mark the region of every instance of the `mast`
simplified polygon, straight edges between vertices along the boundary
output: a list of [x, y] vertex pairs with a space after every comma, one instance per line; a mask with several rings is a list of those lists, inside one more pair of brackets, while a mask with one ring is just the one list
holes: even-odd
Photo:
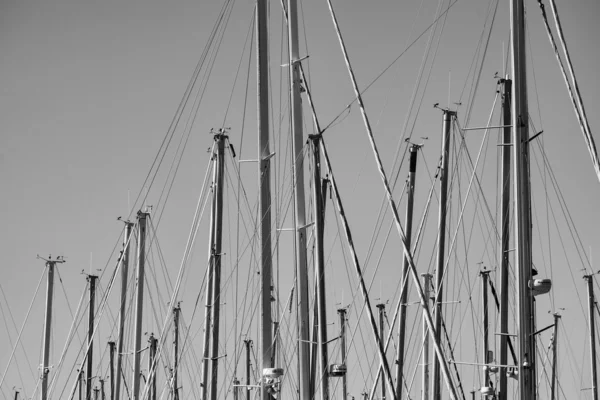
[[149, 345], [149, 350], [148, 367], [149, 387], [149, 391], [148, 400], [156, 400], [156, 371], [155, 362], [157, 346], [157, 340], [152, 333], [148, 339]]
[[179, 350], [179, 321], [180, 305], [178, 304], [173, 310], [174, 337], [174, 344], [173, 367], [172, 397], [173, 400], [179, 400], [178, 387], [178, 372]]
[[297, 0], [288, 0], [288, 23], [290, 83], [290, 90], [291, 132], [293, 136], [292, 146], [293, 160], [293, 177], [295, 201], [296, 258], [299, 312], [298, 322], [299, 358], [299, 394], [301, 399], [309, 399], [310, 395], [309, 383], [310, 379], [309, 364], [310, 351], [309, 334], [309, 320], [308, 275], [306, 257], [306, 227], [304, 181], [304, 164], [303, 149], [304, 141], [301, 97], [302, 85], [300, 70], [300, 59], [298, 40], [298, 13]]
[[83, 368], [79, 370], [78, 377], [78, 398], [79, 400], [83, 400]]
[[50, 353], [51, 327], [52, 317], [53, 290], [54, 282], [54, 271], [57, 263], [64, 263], [64, 260], [60, 256], [55, 260], [51, 260], [51, 256], [47, 260], [42, 258], [42, 259], [46, 261], [46, 267], [48, 268], [47, 279], [46, 306], [44, 328], [44, 340], [42, 374], [42, 379], [41, 400], [47, 400], [48, 394], [49, 357]]
[[596, 346], [595, 331], [594, 310], [595, 298], [594, 300], [593, 281], [593, 275], [587, 275], [583, 278], [587, 280], [588, 303], [589, 313], [590, 344], [591, 353], [590, 351], [591, 361], [591, 375], [593, 396], [593, 400], [598, 400], [597, 372], [596, 359]]
[[250, 348], [252, 341], [253, 340], [244, 340], [244, 341], [246, 348], [246, 400], [250, 400], [251, 396], [250, 395], [250, 373], [251, 365], [250, 352]]
[[[269, 67], [268, 32], [268, 7], [267, 0], [257, 0], [256, 14], [257, 56], [257, 84], [258, 100], [257, 104], [258, 120], [258, 154], [259, 196], [260, 236], [261, 249], [260, 253], [261, 277], [261, 357], [262, 369], [272, 368], [274, 364], [272, 349], [271, 291], [272, 275], [271, 214], [270, 160], [271, 156], [269, 141]], [[261, 398], [267, 400], [270, 396], [264, 388], [263, 379], [261, 379]]]
[[310, 135], [312, 145], [313, 159], [313, 197], [315, 229], [315, 265], [317, 280], [318, 336], [320, 376], [321, 400], [329, 400], [328, 362], [327, 345], [326, 292], [325, 286], [324, 235], [324, 218], [320, 163], [320, 135]]
[[489, 349], [489, 336], [488, 332], [489, 328], [488, 300], [488, 283], [489, 275], [490, 271], [483, 270], [480, 274], [482, 278], [482, 286], [483, 318], [483, 359], [482, 363], [484, 364], [484, 387], [489, 387], [490, 381], [490, 375], [489, 368], [487, 365], [490, 361], [488, 357]]
[[[446, 225], [447, 203], [448, 172], [450, 141], [450, 131], [452, 119], [456, 112], [443, 109], [442, 157], [442, 166], [440, 172], [440, 195], [439, 212], [438, 235], [438, 247], [435, 290], [436, 288], [435, 309], [435, 341], [441, 344], [442, 318], [443, 284], [445, 259], [445, 243]], [[433, 365], [433, 400], [441, 400], [441, 387], [440, 362], [436, 356]]]
[[510, 172], [511, 149], [510, 145], [511, 141], [511, 108], [510, 104], [512, 93], [512, 81], [508, 79], [502, 79], [502, 99], [503, 121], [504, 128], [503, 133], [502, 160], [502, 175], [501, 188], [502, 194], [501, 217], [501, 267], [500, 308], [500, 359], [499, 378], [499, 400], [507, 400], [507, 368], [502, 366], [507, 365], [508, 359], [508, 342], [509, 338], [508, 333], [509, 291], [509, 256], [510, 228], [509, 224], [510, 212]]
[[514, 86], [512, 106], [512, 116], [513, 138], [512, 142], [514, 166], [515, 250], [515, 260], [516, 288], [519, 329], [518, 380], [519, 400], [535, 400], [535, 379], [532, 366], [535, 362], [532, 311], [532, 301], [533, 295], [529, 287], [532, 270], [529, 171], [528, 142], [528, 115], [526, 71], [525, 24], [523, 0], [511, 0], [510, 11], [511, 31], [512, 73], [514, 81]]
[[[379, 334], [380, 338], [384, 338], [384, 322], [385, 304], [381, 303], [376, 305], [379, 311]], [[385, 379], [381, 379], [381, 400], [385, 400], [386, 396], [386, 390]]]
[[113, 400], [120, 400], [120, 392], [122, 372], [122, 357], [123, 353], [126, 305], [127, 286], [129, 263], [129, 256], [130, 242], [133, 225], [134, 224], [128, 221], [125, 224], [125, 232], [123, 244], [123, 248], [120, 259], [121, 275], [121, 297], [119, 327], [117, 351], [116, 383]]
[[[342, 365], [346, 367], [346, 352], [345, 329], [345, 319], [346, 309], [342, 308], [337, 310], [340, 316], [340, 327], [341, 349], [341, 359]], [[342, 385], [343, 391], [342, 400], [346, 400], [347, 392], [347, 377], [345, 373], [342, 378]]]
[[560, 317], [561, 317], [559, 313], [554, 313], [554, 331], [552, 339], [552, 343], [553, 361], [552, 367], [551, 390], [551, 400], [556, 400], [556, 393], [555, 389], [556, 385], [557, 357], [557, 344], [558, 328], [558, 324]]
[[140, 364], [141, 350], [142, 323], [143, 311], [144, 274], [145, 262], [145, 245], [147, 220], [149, 213], [138, 211], [137, 255], [138, 261], [136, 276], [136, 284], [137, 288], [136, 295], [136, 309], [134, 333], [134, 365], [132, 391], [133, 400], [139, 400], [139, 392], [141, 368]]
[[214, 206], [215, 204], [214, 232], [213, 241], [211, 244], [211, 261], [213, 272], [212, 326], [212, 336], [211, 340], [212, 344], [211, 355], [211, 377], [210, 394], [211, 400], [217, 400], [218, 383], [217, 385], [218, 373], [219, 347], [220, 297], [220, 293], [222, 246], [223, 193], [224, 169], [224, 147], [226, 136], [221, 129], [215, 134], [214, 139], [217, 143], [215, 177]]
[[115, 393], [114, 378], [114, 359], [115, 347], [116, 343], [114, 341], [110, 341], [108, 342], [109, 348], [109, 357], [110, 379], [110, 400], [114, 400]]
[[[423, 360], [422, 393], [422, 400], [429, 400], [429, 338], [430, 334], [429, 329], [424, 316], [423, 317]], [[423, 284], [424, 298], [429, 302], [431, 282], [432, 275], [427, 273], [421, 274], [423, 280]]]
[[100, 386], [101, 400], [106, 400], [105, 395], [104, 384], [105, 380], [104, 379], [100, 379]]
[[[408, 295], [408, 281], [409, 267], [407, 257], [403, 255], [404, 259], [402, 269], [402, 273], [400, 307], [398, 334], [398, 342], [396, 376], [396, 395], [398, 399], [402, 399], [403, 377], [404, 351], [405, 343], [406, 319]], [[415, 145], [411, 145], [409, 149], [410, 154], [409, 165], [409, 173], [407, 189], [407, 200], [405, 221], [406, 233], [406, 239], [407, 245], [411, 246], [411, 237], [413, 217], [413, 211], [416, 173], [417, 153], [420, 146]]]
[[88, 327], [88, 345], [87, 354], [86, 383], [86, 399], [91, 400], [93, 372], [93, 344], [94, 322], [95, 294], [96, 282], [97, 276], [88, 274], [87, 279], [89, 283], [89, 304]]

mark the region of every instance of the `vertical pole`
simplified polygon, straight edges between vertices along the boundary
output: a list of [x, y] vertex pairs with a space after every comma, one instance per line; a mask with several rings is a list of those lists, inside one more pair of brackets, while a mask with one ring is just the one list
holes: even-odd
[[250, 353], [250, 346], [252, 342], [252, 340], [244, 340], [244, 341], [246, 348], [246, 400], [250, 400], [250, 374], [251, 370]]
[[273, 330], [272, 335], [273, 341], [271, 357], [272, 361], [272, 365], [274, 365], [278, 364], [276, 360], [277, 360], [277, 354], [278, 348], [277, 348], [279, 337], [279, 322], [275, 321], [273, 321]]
[[87, 374], [86, 383], [86, 399], [91, 400], [93, 372], [93, 344], [94, 322], [95, 296], [96, 280], [98, 277], [94, 275], [88, 275], [87, 279], [89, 283], [89, 304], [88, 327], [88, 340], [87, 361], [86, 376]]
[[583, 278], [587, 280], [588, 301], [589, 315], [590, 343], [590, 345], [591, 353], [590, 351], [591, 361], [591, 375], [593, 396], [593, 400], [598, 400], [597, 370], [596, 359], [596, 346], [595, 331], [594, 308], [595, 301], [594, 297], [593, 284], [593, 275], [587, 275]]
[[19, 392], [15, 390], [15, 393], [14, 400], [18, 400], [18, 396]]
[[213, 325], [211, 343], [212, 341], [211, 358], [211, 377], [210, 394], [211, 400], [217, 400], [217, 393], [219, 387], [217, 383], [218, 377], [219, 343], [220, 307], [220, 293], [222, 248], [223, 193], [224, 169], [224, 146], [227, 136], [222, 133], [218, 133], [214, 136], [217, 143], [215, 192], [216, 202], [216, 213], [214, 221], [214, 241], [212, 246], [213, 280], [212, 321]]
[[[381, 303], [376, 305], [379, 311], [379, 334], [380, 338], [384, 338], [384, 322], [385, 304]], [[381, 379], [381, 400], [385, 400], [386, 396], [386, 390], [385, 379]]]
[[114, 356], [116, 343], [114, 341], [110, 341], [109, 343], [108, 341], [109, 347], [109, 354], [110, 382], [110, 400], [114, 400], [115, 391], [113, 390], [115, 389], [114, 382]]
[[[442, 163], [440, 173], [440, 195], [439, 212], [438, 235], [438, 247], [437, 258], [436, 279], [435, 288], [436, 292], [435, 305], [435, 328], [436, 342], [441, 343], [442, 319], [443, 284], [445, 260], [445, 244], [446, 228], [448, 173], [450, 142], [450, 133], [452, 118], [456, 113], [448, 110], [443, 110], [442, 154]], [[433, 365], [433, 400], [441, 400], [441, 387], [440, 362], [436, 356]]]
[[138, 211], [138, 224], [137, 247], [137, 259], [138, 259], [136, 275], [136, 308], [134, 332], [134, 365], [132, 391], [133, 400], [138, 400], [139, 396], [141, 365], [140, 366], [142, 328], [143, 304], [145, 261], [145, 245], [147, 220], [149, 213]]
[[490, 374], [489, 369], [487, 365], [490, 360], [488, 360], [489, 344], [489, 336], [488, 332], [489, 328], [488, 300], [488, 283], [489, 275], [490, 271], [485, 270], [481, 272], [482, 282], [483, 319], [483, 359], [482, 363], [484, 364], [484, 386], [487, 387], [490, 383]]
[[239, 388], [240, 382], [238, 379], [234, 379], [233, 383], [234, 387], [233, 394], [234, 400], [239, 400], [239, 392], [240, 386]]
[[[346, 354], [345, 323], [345, 319], [346, 309], [339, 309], [338, 312], [340, 316], [340, 327], [341, 349], [341, 361], [343, 365], [347, 367], [346, 362]], [[347, 377], [345, 373], [342, 378], [342, 383], [343, 391], [342, 400], [345, 400], [347, 395]]]
[[525, 31], [524, 0], [511, 0], [510, 12], [511, 29], [512, 73], [514, 81], [514, 86], [512, 106], [512, 116], [513, 138], [512, 142], [514, 166], [515, 252], [516, 293], [518, 301], [519, 341], [518, 374], [519, 400], [535, 400], [535, 380], [531, 366], [535, 363], [535, 355], [533, 343], [532, 304], [532, 294], [529, 288], [532, 267], [530, 246], [531, 240], [530, 195], [529, 187], [528, 126], [528, 110], [527, 99]]
[[47, 288], [46, 305], [44, 329], [44, 346], [43, 355], [42, 378], [41, 400], [47, 400], [48, 392], [49, 359], [50, 351], [51, 328], [52, 316], [52, 310], [54, 278], [55, 263], [63, 261], [53, 260], [46, 260], [46, 266], [48, 267], [47, 280]]
[[[429, 335], [430, 337], [429, 329], [424, 316], [423, 319], [423, 365], [422, 388], [422, 400], [429, 400]], [[427, 273], [421, 275], [423, 279], [423, 287], [424, 297], [428, 303], [429, 302], [431, 282], [432, 275]]]
[[[398, 343], [396, 373], [396, 395], [398, 399], [402, 398], [405, 337], [408, 294], [408, 285], [409, 271], [408, 258], [404, 256], [402, 271], [401, 292], [398, 335]], [[415, 187], [417, 155], [419, 146], [412, 144], [409, 150], [410, 154], [409, 165], [409, 173], [407, 189], [407, 200], [405, 222], [406, 241], [409, 246], [411, 245], [411, 237], [413, 217], [413, 211]]]
[[99, 391], [100, 391], [97, 387], [93, 389], [94, 393], [94, 400], [99, 400], [98, 397]]
[[[261, 361], [262, 369], [273, 367], [272, 333], [271, 296], [272, 272], [271, 217], [270, 157], [271, 159], [269, 140], [269, 60], [268, 27], [268, 5], [267, 0], [257, 0], [256, 16], [257, 56], [258, 128], [258, 149], [259, 201], [260, 235], [261, 288], [262, 292], [261, 303]], [[264, 388], [263, 381], [261, 377], [261, 398], [266, 400], [270, 397]]]
[[509, 300], [509, 256], [510, 228], [509, 224], [510, 214], [510, 172], [511, 148], [509, 145], [511, 142], [511, 109], [512, 81], [505, 78], [502, 82], [502, 99], [503, 123], [505, 127], [503, 130], [502, 163], [502, 175], [501, 188], [502, 194], [501, 217], [501, 282], [500, 293], [501, 297], [500, 302], [500, 365], [502, 365], [499, 369], [499, 400], [507, 400], [507, 368], [503, 366], [507, 365], [508, 359], [508, 322]]
[[148, 400], [156, 400], [156, 358], [157, 344], [158, 338], [157, 340], [152, 333], [149, 338], [149, 350], [148, 367], [149, 387], [149, 391]]
[[300, 59], [298, 33], [298, 11], [297, 0], [288, 0], [288, 24], [290, 83], [291, 92], [290, 96], [291, 124], [293, 138], [292, 147], [294, 172], [293, 177], [295, 200], [296, 257], [296, 263], [298, 282], [298, 292], [299, 314], [298, 320], [299, 344], [299, 391], [301, 399], [309, 399], [309, 358], [310, 354], [309, 331], [309, 320], [308, 275], [306, 257], [306, 226], [304, 180], [304, 164], [303, 149], [304, 141], [301, 97], [302, 85], [300, 70]]
[[323, 201], [321, 189], [320, 148], [319, 144], [320, 140], [320, 135], [309, 135], [312, 143], [313, 161], [313, 196], [315, 231], [315, 266], [317, 278], [317, 283], [318, 335], [320, 378], [321, 400], [329, 400], [329, 395], [328, 368], [327, 335], [326, 300], [324, 248], [324, 222]]
[[173, 310], [174, 336], [174, 344], [173, 367], [172, 397], [173, 400], [179, 400], [178, 383], [178, 373], [179, 351], [179, 318], [180, 308], [179, 303]]
[[122, 359], [124, 343], [125, 317], [126, 309], [127, 287], [129, 263], [129, 257], [130, 241], [133, 228], [133, 223], [127, 221], [125, 224], [125, 233], [123, 243], [123, 250], [120, 258], [121, 278], [121, 295], [120, 299], [119, 328], [117, 350], [117, 356], [116, 379], [114, 395], [114, 400], [119, 400], [122, 374]]
[[79, 370], [78, 379], [78, 398], [79, 400], [83, 400], [83, 368]]
[[557, 346], [558, 328], [558, 324], [560, 317], [561, 317], [559, 313], [554, 313], [554, 331], [552, 339], [552, 345], [553, 359], [552, 368], [551, 391], [551, 400], [556, 400], [556, 383], [557, 361]]
[[104, 379], [100, 379], [100, 386], [101, 384], [100, 390], [101, 396], [101, 400], [106, 400], [105, 394], [104, 385], [105, 380]]

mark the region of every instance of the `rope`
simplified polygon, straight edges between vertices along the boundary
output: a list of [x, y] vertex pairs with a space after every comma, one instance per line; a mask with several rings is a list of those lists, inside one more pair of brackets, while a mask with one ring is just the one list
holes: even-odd
[[575, 88], [575, 93], [574, 93], [568, 78], [555, 40], [549, 25], [544, 5], [541, 0], [538, 0], [542, 15], [549, 39], [553, 48], [570, 97], [587, 147], [593, 162], [597, 177], [600, 182], [600, 163], [596, 147], [586, 115], [578, 85], [575, 77], [573, 68], [569, 53], [566, 45], [559, 18], [557, 12], [554, 0], [550, 0], [551, 7], [561, 43], [567, 62], [568, 69]]

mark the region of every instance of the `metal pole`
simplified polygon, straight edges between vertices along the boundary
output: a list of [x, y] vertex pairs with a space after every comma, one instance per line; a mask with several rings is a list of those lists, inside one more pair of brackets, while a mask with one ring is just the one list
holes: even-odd
[[244, 340], [244, 341], [246, 348], [246, 400], [250, 400], [250, 376], [251, 371], [250, 350], [250, 346], [252, 342], [252, 340]]
[[277, 346], [279, 339], [279, 322], [275, 321], [273, 321], [273, 331], [272, 335], [273, 341], [271, 357], [272, 361], [272, 365], [278, 364], [277, 359], [277, 353], [278, 349]]
[[[272, 342], [271, 288], [272, 278], [271, 214], [271, 178], [270, 160], [271, 156], [269, 141], [269, 61], [268, 28], [268, 5], [267, 0], [257, 0], [256, 16], [257, 56], [257, 86], [258, 100], [257, 104], [258, 120], [258, 154], [259, 200], [260, 236], [261, 249], [260, 253], [261, 271], [261, 363], [263, 370], [274, 366]], [[263, 379], [261, 379], [261, 399], [269, 400], [270, 396], [264, 389]]]
[[101, 387], [100, 390], [101, 394], [101, 398], [102, 400], [106, 400], [104, 388], [104, 379], [100, 379], [100, 383]]
[[[430, 335], [428, 326], [426, 322], [425, 317], [423, 317], [423, 365], [422, 388], [422, 400], [429, 400], [429, 337]], [[424, 296], [427, 302], [429, 300], [432, 275], [427, 273], [421, 275], [423, 279], [423, 286]]]
[[[488, 332], [489, 328], [488, 300], [488, 283], [489, 275], [490, 271], [485, 270], [480, 273], [482, 278], [482, 291], [483, 313], [483, 360], [483, 364], [486, 365], [491, 361], [488, 360], [489, 344], [489, 336]], [[484, 386], [487, 387], [490, 382], [490, 373], [488, 368], [484, 368]]]
[[221, 280], [222, 238], [223, 202], [224, 161], [224, 146], [227, 136], [222, 133], [217, 133], [214, 138], [217, 143], [215, 195], [216, 199], [216, 214], [214, 222], [215, 226], [214, 229], [215, 233], [214, 237], [212, 258], [214, 275], [213, 282], [212, 320], [213, 324], [211, 358], [211, 383], [210, 390], [211, 400], [217, 400], [218, 384], [217, 385], [218, 376], [219, 346], [220, 300], [221, 288], [220, 284]]
[[594, 305], [595, 303], [593, 287], [593, 275], [587, 275], [583, 278], [587, 280], [588, 301], [589, 315], [590, 343], [591, 350], [590, 354], [591, 358], [591, 375], [593, 396], [593, 400], [598, 400], [597, 372], [596, 357], [596, 341], [595, 336]]
[[552, 367], [551, 391], [551, 400], [556, 400], [556, 393], [555, 389], [556, 385], [557, 360], [557, 347], [558, 327], [558, 323], [561, 316], [557, 313], [554, 313], [554, 331], [552, 339], [553, 362]]
[[149, 345], [149, 350], [148, 367], [149, 387], [149, 391], [148, 400], [156, 400], [156, 365], [155, 367], [156, 360], [157, 340], [152, 333], [148, 339]]
[[[385, 304], [381, 303], [376, 305], [379, 311], [379, 334], [380, 338], [384, 338], [384, 322]], [[385, 400], [386, 396], [386, 390], [385, 379], [381, 379], [381, 400]]]
[[143, 310], [144, 275], [145, 261], [145, 245], [147, 220], [149, 213], [138, 211], [138, 216], [137, 255], [138, 262], [136, 274], [136, 284], [137, 288], [136, 295], [136, 309], [134, 333], [134, 365], [132, 391], [132, 396], [134, 400], [139, 400], [140, 373], [141, 369], [140, 363], [141, 349], [142, 324]]
[[[346, 351], [345, 328], [345, 319], [346, 309], [337, 309], [340, 316], [340, 327], [341, 349], [341, 359], [342, 365], [346, 366]], [[343, 391], [342, 400], [345, 400], [347, 395], [347, 377], [345, 373], [342, 378], [342, 383]]]
[[81, 369], [79, 370], [78, 379], [78, 390], [79, 394], [78, 398], [79, 400], [83, 400], [83, 369]]
[[[435, 288], [436, 292], [435, 305], [435, 333], [437, 342], [441, 344], [442, 316], [443, 285], [445, 258], [445, 245], [448, 186], [448, 171], [450, 143], [450, 130], [453, 117], [456, 113], [448, 110], [443, 110], [442, 154], [442, 160], [440, 174], [440, 196], [439, 211], [438, 234], [438, 247], [437, 258], [436, 279]], [[441, 400], [441, 387], [440, 364], [438, 359], [434, 357], [433, 370], [433, 400]]]
[[532, 304], [532, 294], [529, 288], [532, 266], [531, 259], [531, 226], [529, 181], [528, 132], [528, 115], [526, 71], [525, 25], [524, 8], [523, 0], [511, 0], [510, 8], [512, 65], [512, 73], [514, 81], [514, 86], [512, 106], [512, 116], [513, 138], [512, 142], [514, 166], [515, 252], [516, 293], [518, 301], [519, 341], [518, 376], [519, 400], [535, 400], [535, 378], [531, 367], [535, 362], [535, 355], [533, 343]]
[[[501, 217], [501, 262], [500, 313], [500, 365], [507, 365], [508, 357], [508, 322], [509, 300], [509, 259], [510, 227], [509, 221], [510, 217], [510, 172], [511, 149], [509, 145], [511, 141], [511, 111], [512, 81], [505, 78], [502, 82], [502, 99], [503, 121], [504, 126], [506, 126], [503, 130], [502, 163], [502, 179], [501, 188], [502, 194]], [[507, 400], [507, 367], [499, 367], [499, 400]]]
[[110, 341], [108, 342], [109, 348], [109, 354], [110, 382], [110, 400], [114, 400], [115, 391], [113, 390], [115, 389], [114, 382], [114, 356], [116, 343], [114, 341]]
[[299, 360], [299, 393], [301, 399], [309, 399], [309, 382], [310, 378], [309, 365], [310, 350], [309, 335], [309, 318], [308, 275], [306, 257], [306, 226], [304, 180], [304, 161], [303, 152], [304, 144], [302, 107], [301, 100], [302, 84], [300, 70], [300, 57], [298, 39], [298, 11], [297, 0], [288, 0], [288, 24], [290, 83], [291, 92], [290, 97], [291, 124], [293, 139], [292, 145], [294, 172], [293, 177], [295, 200], [296, 257], [296, 262], [298, 285], [298, 292], [299, 314], [298, 320]]
[[52, 318], [52, 310], [54, 278], [54, 271], [57, 263], [62, 263], [65, 261], [60, 258], [56, 260], [45, 260], [48, 268], [47, 281], [47, 287], [46, 306], [44, 328], [44, 347], [43, 354], [42, 377], [41, 400], [47, 400], [48, 392], [49, 359], [50, 353], [51, 326]]
[[[397, 353], [396, 378], [396, 395], [398, 399], [402, 398], [405, 337], [408, 294], [408, 289], [409, 267], [407, 258], [404, 255], [402, 270], [401, 291], [398, 334], [399, 341]], [[409, 173], [407, 189], [407, 200], [405, 221], [407, 245], [411, 246], [411, 237], [413, 217], [413, 211], [415, 187], [416, 171], [417, 157], [419, 146], [415, 145], [411, 145], [409, 149], [410, 154], [409, 165]]]
[[324, 238], [324, 223], [323, 200], [321, 190], [320, 148], [319, 144], [320, 140], [320, 135], [310, 135], [312, 145], [313, 159], [313, 197], [315, 229], [315, 267], [317, 278], [318, 329], [319, 362], [321, 383], [321, 400], [329, 400], [328, 364], [327, 343], [326, 293], [325, 283]]
[[178, 372], [179, 350], [179, 318], [180, 308], [179, 303], [173, 310], [174, 336], [174, 344], [173, 367], [172, 397], [173, 400], [179, 400], [178, 389]]
[[133, 223], [127, 221], [125, 224], [125, 232], [123, 244], [123, 248], [120, 260], [121, 276], [121, 296], [119, 328], [117, 350], [117, 356], [116, 379], [114, 395], [114, 400], [119, 400], [122, 375], [122, 361], [124, 342], [125, 318], [126, 309], [127, 289], [129, 262], [129, 257], [130, 241], [133, 228]]
[[93, 367], [93, 344], [94, 322], [95, 294], [96, 282], [97, 276], [88, 274], [87, 279], [89, 283], [89, 304], [88, 327], [88, 340], [87, 361], [86, 376], [87, 374], [86, 383], [86, 399], [91, 400], [92, 391]]

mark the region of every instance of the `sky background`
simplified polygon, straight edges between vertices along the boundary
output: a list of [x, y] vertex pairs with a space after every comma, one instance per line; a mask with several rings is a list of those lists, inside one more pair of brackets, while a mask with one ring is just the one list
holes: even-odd
[[[4, 256], [0, 268], [3, 313], [9, 310], [20, 328], [45, 265], [36, 256], [63, 255], [68, 262], [60, 266], [61, 286], [56, 287], [56, 322], [53, 355], [58, 357], [75, 308], [85, 286], [83, 271], [113, 270], [117, 257], [113, 252], [123, 225], [116, 217], [128, 216], [222, 6], [220, 1], [105, 0], [101, 2], [66, 0], [0, 0], [0, 183], [0, 241]], [[489, 1], [457, 0], [433, 37], [433, 46], [439, 40], [434, 62], [428, 57], [415, 104], [422, 106], [407, 113], [430, 33], [425, 34], [365, 93], [365, 100], [385, 166], [391, 170], [395, 150], [406, 125], [415, 143], [428, 136], [422, 153], [430, 170], [420, 167], [416, 208], [422, 213], [431, 175], [439, 158], [441, 113], [430, 105], [462, 102], [465, 109], [469, 101], [470, 68], [489, 7]], [[235, 3], [167, 208], [156, 210], [162, 215], [158, 235], [168, 275], [175, 280], [209, 158], [210, 128], [231, 127], [230, 136], [240, 159], [252, 159], [256, 154], [254, 58], [251, 62], [246, 120], [242, 118], [248, 45], [244, 45], [252, 21], [253, 1], [241, 0]], [[344, 111], [354, 97], [325, 1], [302, 0], [301, 53], [311, 56], [305, 63], [322, 126], [343, 115], [324, 135], [355, 234], [360, 258], [364, 261], [383, 193], [356, 104]], [[599, 186], [535, 1], [527, 1], [530, 111], [536, 129], [545, 131], [540, 140], [551, 164], [587, 257], [597, 259]], [[336, 1], [334, 4], [360, 88], [372, 82], [433, 20], [439, 1]], [[563, 251], [555, 229], [567, 236], [567, 225], [546, 223], [533, 234], [539, 245], [533, 260], [544, 276], [552, 276], [555, 286], [552, 303], [539, 306], [540, 327], [552, 323], [546, 312], [561, 307], [571, 349], [563, 348], [562, 383], [566, 398], [591, 398], [589, 380], [585, 317], [580, 305], [585, 293], [582, 268], [590, 266], [568, 242]], [[559, 12], [593, 133], [599, 126], [600, 85], [597, 77], [600, 3], [594, 0], [558, 1]], [[502, 74], [508, 40], [508, 2], [501, 0], [468, 126], [485, 126], [494, 98], [495, 72]], [[286, 78], [282, 73], [280, 3], [270, 2], [272, 111], [274, 135], [287, 133], [286, 92], [281, 87]], [[390, 301], [397, 284], [398, 242], [392, 231], [392, 246], [375, 276], [372, 297]], [[23, 335], [33, 373], [37, 374], [44, 308], [42, 284]], [[181, 299], [192, 304], [198, 293], [205, 261], [207, 227], [202, 227], [194, 257], [198, 271], [191, 274]], [[352, 285], [337, 284], [337, 270], [332, 267], [328, 280], [333, 282], [328, 314], [333, 322], [337, 303], [348, 302]], [[0, 367], [2, 375], [12, 351], [4, 327], [0, 332]], [[333, 267], [341, 264], [340, 245], [333, 233], [327, 235]], [[543, 199], [535, 196], [536, 220], [552, 220]], [[10, 398], [12, 386], [21, 387], [11, 369], [1, 393]], [[282, 232], [281, 260], [291, 255], [291, 237]], [[467, 260], [472, 269], [481, 260], [494, 267], [483, 250]], [[282, 281], [290, 282], [292, 261], [281, 262]], [[251, 186], [257, 181], [252, 164], [241, 164]], [[469, 133], [472, 157], [476, 155], [481, 133]], [[146, 204], [156, 204], [161, 189], [152, 188]], [[489, 201], [494, 205], [495, 172], [491, 173]], [[285, 140], [272, 145], [276, 153], [285, 154]], [[245, 55], [240, 76], [233, 85], [241, 55]], [[12, 322], [7, 325], [13, 342], [17, 335]], [[362, 381], [351, 389], [356, 397], [363, 388]], [[250, 208], [255, 204], [254, 189], [249, 188]], [[37, 382], [26, 378], [29, 395]], [[535, 194], [544, 192], [544, 186], [533, 183]], [[289, 286], [281, 285], [282, 298], [288, 295]], [[465, 115], [458, 109], [460, 124], [465, 127]], [[399, 172], [403, 182], [407, 166], [405, 162]], [[285, 189], [285, 169], [280, 180], [275, 180]], [[312, 132], [310, 117], [305, 118], [307, 131]], [[111, 336], [102, 328], [101, 341]], [[469, 376], [467, 390], [477, 380]], [[495, 156], [494, 143], [486, 151]], [[234, 101], [227, 107], [233, 87]]]

